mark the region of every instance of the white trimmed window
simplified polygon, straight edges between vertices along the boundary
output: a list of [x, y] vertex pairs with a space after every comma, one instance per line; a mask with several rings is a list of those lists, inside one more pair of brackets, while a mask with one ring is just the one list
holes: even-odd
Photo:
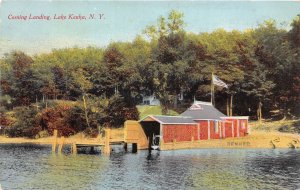
[[218, 131], [218, 121], [214, 121], [214, 127], [215, 133], [218, 133], [219, 129]]
[[241, 128], [244, 129], [245, 129], [246, 125], [244, 121], [241, 121]]

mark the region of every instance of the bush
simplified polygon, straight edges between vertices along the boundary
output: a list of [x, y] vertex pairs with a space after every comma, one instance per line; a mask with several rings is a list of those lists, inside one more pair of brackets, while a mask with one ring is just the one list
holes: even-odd
[[58, 130], [58, 136], [68, 136], [73, 135], [79, 132], [83, 132], [90, 137], [96, 137], [98, 134], [98, 126], [105, 126], [117, 128], [123, 126], [124, 122], [131, 119], [138, 120], [139, 118], [139, 113], [136, 107], [128, 105], [122, 96], [116, 95], [108, 99], [104, 98], [91, 97], [88, 99], [86, 112], [89, 122], [88, 126], [85, 116], [85, 110], [82, 102], [73, 103], [66, 103], [62, 101], [53, 101], [51, 107], [45, 108], [38, 114], [36, 109], [32, 107], [20, 107], [15, 110], [17, 120], [16, 124], [10, 127], [6, 127], [5, 131], [9, 137], [20, 137], [39, 138], [53, 135], [53, 130]]
[[139, 112], [136, 106], [132, 107], [127, 107], [123, 108], [125, 121], [128, 120], [139, 120]]
[[88, 127], [86, 121], [84, 114], [83, 108], [82, 108], [78, 106], [74, 106], [74, 107], [70, 109], [69, 113], [68, 118], [65, 118], [69, 121], [68, 122], [73, 129], [77, 132], [83, 131]]
[[82, 132], [86, 135], [85, 136], [93, 138], [96, 138], [98, 136], [99, 132], [99, 130], [94, 128], [89, 127], [87, 128]]
[[16, 126], [9, 126], [11, 127], [7, 127], [6, 126], [5, 131], [4, 133], [8, 135], [10, 137], [22, 137], [23, 135], [23, 129]]
[[7, 115], [3, 112], [0, 111], [0, 126], [8, 126], [12, 124], [14, 122], [12, 121], [11, 121]]
[[70, 123], [68, 122], [69, 114], [71, 108], [69, 107], [62, 106], [58, 106], [53, 108], [48, 108], [44, 109], [41, 113], [40, 125], [44, 131], [46, 129], [49, 135], [53, 135], [54, 130], [58, 130], [58, 135], [61, 136], [67, 136], [74, 135], [77, 131], [71, 127]]
[[105, 126], [117, 128], [123, 126], [124, 122], [127, 120], [133, 119], [134, 120], [138, 120], [139, 118], [139, 113], [136, 107], [135, 106], [131, 106], [127, 103], [125, 101], [123, 97], [119, 95], [115, 95], [108, 99], [106, 103], [103, 101], [105, 103], [100, 104], [101, 112], [100, 110], [100, 115], [101, 121], [100, 119], [100, 124]]
[[281, 132], [296, 133], [300, 133], [300, 121], [296, 121], [292, 123], [293, 124], [281, 126], [278, 130]]
[[42, 138], [49, 137], [50, 136], [47, 130], [42, 130], [44, 131], [40, 131], [35, 137], [36, 138]]
[[41, 127], [39, 125], [39, 116], [38, 118], [36, 109], [29, 107], [19, 107], [15, 109], [15, 114], [17, 121], [13, 126], [7, 127], [5, 129], [5, 133], [10, 137], [26, 137], [33, 138], [41, 131]]

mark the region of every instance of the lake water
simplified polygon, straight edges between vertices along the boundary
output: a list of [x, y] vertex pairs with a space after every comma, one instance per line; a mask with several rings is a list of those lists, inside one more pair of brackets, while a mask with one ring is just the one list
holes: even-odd
[[277, 149], [206, 149], [153, 152], [150, 158], [147, 151], [140, 151], [136, 154], [128, 153], [123, 152], [120, 147], [114, 147], [114, 152], [109, 156], [98, 154], [82, 154], [74, 155], [70, 154], [69, 147], [65, 149], [63, 154], [51, 154], [51, 146], [29, 145], [0, 145], [0, 183], [3, 190], [19, 189], [138, 189], [202, 189], [206, 190], [215, 189], [292, 189], [300, 189], [300, 150]]

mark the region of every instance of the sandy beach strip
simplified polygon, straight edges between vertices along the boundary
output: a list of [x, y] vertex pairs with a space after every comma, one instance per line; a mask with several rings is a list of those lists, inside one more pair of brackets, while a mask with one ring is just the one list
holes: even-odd
[[[278, 132], [254, 131], [251, 134], [245, 137], [220, 139], [206, 140], [198, 141], [206, 148], [235, 148], [235, 146], [231, 146], [230, 143], [234, 145], [238, 143], [248, 143], [250, 146], [236, 146], [236, 148], [272, 148], [272, 142], [276, 148], [289, 148], [293, 144], [296, 148], [300, 148], [300, 134], [294, 134]], [[53, 137], [49, 137], [36, 139], [22, 138], [11, 138], [3, 136], [0, 136], [0, 144], [18, 144], [25, 143], [42, 144], [49, 145], [53, 143]], [[80, 143], [81, 144], [98, 143], [102, 140], [99, 138], [85, 138], [82, 134], [78, 134], [64, 139], [64, 144]], [[63, 139], [58, 136], [57, 140], [58, 144]], [[202, 146], [199, 146], [200, 149]]]

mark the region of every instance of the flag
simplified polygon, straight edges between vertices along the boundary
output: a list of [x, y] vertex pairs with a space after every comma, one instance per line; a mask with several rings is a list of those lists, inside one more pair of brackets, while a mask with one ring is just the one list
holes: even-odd
[[228, 88], [228, 85], [217, 77], [216, 75], [212, 75], [213, 80], [213, 84], [219, 86], [226, 88]]

